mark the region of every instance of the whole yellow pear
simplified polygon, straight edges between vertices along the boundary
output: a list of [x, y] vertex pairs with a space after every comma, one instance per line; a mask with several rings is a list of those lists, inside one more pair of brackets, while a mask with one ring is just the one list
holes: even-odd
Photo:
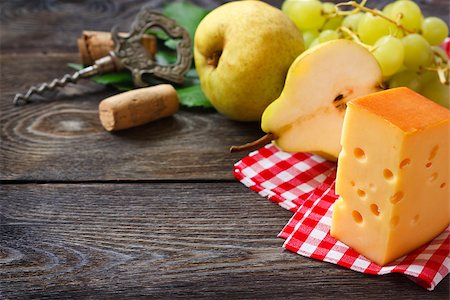
[[194, 58], [202, 89], [207, 97], [218, 111], [231, 119], [241, 121], [259, 121], [264, 110], [273, 100], [277, 99], [283, 89], [285, 78], [290, 65], [304, 49], [302, 34], [290, 19], [278, 9], [264, 2], [249, 0], [226, 3], [215, 9], [206, 16], [199, 25], [196, 31], [194, 41]]

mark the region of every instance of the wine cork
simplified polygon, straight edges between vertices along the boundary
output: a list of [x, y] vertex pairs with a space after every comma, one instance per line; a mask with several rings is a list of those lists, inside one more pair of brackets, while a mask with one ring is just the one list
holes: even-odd
[[[97, 60], [103, 57], [108, 55], [110, 51], [114, 50], [114, 43], [110, 32], [94, 31], [83, 31], [81, 37], [77, 39], [78, 48], [82, 64], [85, 65], [92, 65]], [[143, 34], [141, 38], [141, 42], [144, 48], [147, 50], [149, 57], [153, 59], [156, 53], [157, 49], [157, 42], [156, 37], [148, 34]], [[125, 36], [125, 33], [119, 33], [119, 36]]]
[[144, 88], [137, 89], [121, 93], [111, 97], [107, 98], [100, 102], [99, 107], [99, 115], [101, 123], [107, 131], [114, 131], [133, 127], [145, 124], [158, 119], [170, 116], [177, 112], [179, 108], [179, 103], [176, 91], [172, 85], [168, 84], [160, 84], [160, 85]]
[[111, 35], [112, 34], [108, 32], [94, 31], [83, 31], [81, 37], [77, 41], [82, 64], [87, 65], [91, 65], [98, 59], [105, 56], [113, 49], [114, 45]]

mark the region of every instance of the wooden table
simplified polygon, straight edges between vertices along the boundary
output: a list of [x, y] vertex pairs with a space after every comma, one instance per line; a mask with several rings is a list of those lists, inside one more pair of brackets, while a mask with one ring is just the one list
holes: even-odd
[[[55, 298], [268, 298], [410, 298], [449, 299], [449, 277], [430, 293], [401, 275], [368, 276], [333, 265], [300, 256], [282, 249], [282, 240], [275, 237], [292, 214], [262, 198], [236, 181], [232, 174], [233, 164], [244, 155], [227, 153], [230, 145], [252, 140], [261, 135], [258, 124], [244, 124], [231, 121], [212, 111], [184, 109], [174, 116], [140, 127], [112, 134], [104, 131], [99, 123], [97, 109], [100, 100], [114, 94], [115, 90], [85, 81], [64, 90], [66, 96], [21, 107], [14, 107], [11, 102], [16, 92], [23, 92], [32, 84], [46, 81], [71, 71], [66, 64], [70, 62], [79, 62], [75, 40], [83, 29], [108, 30], [116, 23], [128, 24], [143, 5], [144, 1], [5, 1], [0, 4], [1, 36], [1, 51], [0, 110], [1, 114], [0, 269], [0, 299]], [[422, 1], [425, 13], [448, 17], [446, 0], [438, 1]], [[211, 9], [223, 1], [195, 1]], [[147, 1], [146, 6], [161, 7], [164, 1]]]

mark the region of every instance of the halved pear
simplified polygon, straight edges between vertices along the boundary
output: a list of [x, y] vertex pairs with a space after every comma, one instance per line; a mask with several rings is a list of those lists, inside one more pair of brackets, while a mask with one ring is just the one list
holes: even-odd
[[341, 149], [340, 142], [341, 131], [347, 102], [354, 98], [378, 91], [382, 82], [382, 75], [380, 67], [372, 54], [364, 47], [352, 41], [340, 39], [327, 42], [319, 45], [304, 52], [293, 62], [288, 72], [284, 88], [279, 98], [270, 104], [263, 113], [261, 126], [264, 132], [269, 133], [275, 138], [274, 142], [281, 150], [289, 152], [314, 152], [332, 160], [336, 160]]

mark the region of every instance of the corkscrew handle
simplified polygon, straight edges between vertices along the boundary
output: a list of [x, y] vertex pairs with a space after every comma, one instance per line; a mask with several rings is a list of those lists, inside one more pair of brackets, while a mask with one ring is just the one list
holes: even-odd
[[37, 95], [42, 95], [46, 92], [56, 90], [56, 88], [65, 86], [69, 83], [76, 83], [79, 79], [83, 78], [87, 78], [96, 75], [119, 70], [123, 67], [115, 57], [114, 53], [110, 53], [110, 55], [104, 57], [96, 61], [93, 65], [80, 70], [76, 72], [71, 75], [67, 74], [61, 78], [55, 79], [49, 83], [44, 83], [37, 86], [33, 86], [24, 94], [19, 93], [15, 95], [13, 102], [15, 106], [24, 105], [29, 103], [32, 96], [36, 94]]
[[[52, 91], [59, 87], [63, 87], [69, 83], [75, 83], [81, 78], [86, 78], [95, 75], [125, 69], [130, 70], [135, 86], [146, 86], [149, 84], [144, 81], [143, 75], [154, 76], [158, 78], [177, 83], [183, 83], [185, 74], [189, 70], [192, 60], [192, 43], [187, 31], [173, 20], [164, 16], [161, 13], [149, 10], [142, 10], [133, 22], [131, 32], [123, 36], [119, 35], [117, 31], [117, 27], [113, 28], [112, 37], [115, 45], [114, 50], [109, 53], [109, 55], [95, 61], [94, 65], [81, 70], [71, 75], [68, 74], [59, 79], [55, 79], [49, 83], [44, 83], [38, 86], [33, 86], [28, 90], [26, 94], [16, 94], [13, 102], [16, 105], [22, 105], [28, 103], [34, 94], [41, 95], [48, 91]], [[171, 38], [181, 40], [177, 42], [177, 59], [176, 63], [168, 65], [161, 65], [154, 59], [148, 55], [148, 51], [143, 46], [141, 42], [142, 35], [154, 27], [159, 28], [167, 33]]]

